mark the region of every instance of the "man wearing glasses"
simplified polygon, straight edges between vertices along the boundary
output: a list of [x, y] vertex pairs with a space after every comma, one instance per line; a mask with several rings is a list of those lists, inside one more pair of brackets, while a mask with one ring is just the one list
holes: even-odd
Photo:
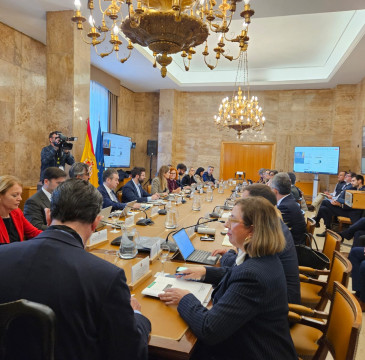
[[89, 181], [90, 177], [89, 168], [87, 164], [79, 162], [77, 162], [72, 165], [69, 171], [69, 177], [72, 178], [79, 179], [87, 181]]

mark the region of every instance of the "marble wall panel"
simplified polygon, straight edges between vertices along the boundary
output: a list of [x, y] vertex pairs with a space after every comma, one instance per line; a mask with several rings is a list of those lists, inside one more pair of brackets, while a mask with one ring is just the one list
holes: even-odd
[[21, 46], [22, 44], [21, 54], [22, 68], [26, 69], [44, 76], [46, 75], [46, 50], [45, 46], [41, 43], [27, 36], [23, 36]]
[[0, 145], [1, 149], [0, 154], [0, 175], [15, 175], [19, 177], [23, 182], [25, 180], [24, 179], [19, 172], [15, 171], [21, 166], [16, 162], [15, 153], [15, 143], [13, 142], [5, 141], [1, 141]]
[[0, 139], [0, 143], [6, 142], [10, 140], [14, 142], [15, 131], [13, 121], [14, 123], [15, 111], [15, 106], [14, 102], [8, 102], [0, 101], [0, 114], [1, 124]]
[[21, 87], [20, 83], [21, 79], [20, 74], [20, 67], [13, 63], [8, 62], [4, 60], [0, 60], [0, 101], [10, 102], [14, 102], [16, 96], [20, 96], [21, 91]]

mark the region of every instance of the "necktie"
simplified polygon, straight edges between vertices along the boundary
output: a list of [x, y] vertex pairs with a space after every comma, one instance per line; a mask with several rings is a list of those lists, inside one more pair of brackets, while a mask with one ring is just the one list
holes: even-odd
[[140, 184], [138, 184], [137, 187], [138, 196], [141, 197], [142, 195], [141, 196], [142, 192], [142, 188]]
[[112, 196], [112, 200], [116, 202], [118, 202], [117, 196], [116, 195], [114, 191], [111, 191]]

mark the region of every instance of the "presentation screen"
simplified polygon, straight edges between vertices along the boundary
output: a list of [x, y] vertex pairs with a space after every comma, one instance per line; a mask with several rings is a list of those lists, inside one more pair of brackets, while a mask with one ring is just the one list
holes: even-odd
[[103, 146], [104, 160], [105, 168], [117, 168], [122, 167], [126, 168], [130, 167], [130, 163], [131, 149], [132, 142], [130, 137], [123, 136], [118, 134], [103, 132]]
[[296, 172], [308, 173], [331, 174], [338, 174], [339, 159], [340, 147], [295, 147], [294, 154], [294, 164], [293, 171]]

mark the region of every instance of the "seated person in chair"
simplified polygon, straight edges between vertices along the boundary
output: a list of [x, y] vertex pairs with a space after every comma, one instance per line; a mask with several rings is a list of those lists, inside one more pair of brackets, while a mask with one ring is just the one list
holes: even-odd
[[5, 175], [0, 177], [0, 245], [16, 242], [21, 242], [24, 240], [31, 239], [41, 233], [42, 231], [33, 226], [24, 216], [22, 211], [18, 208], [21, 200], [22, 188], [20, 180], [13, 176], [9, 175]]
[[305, 244], [306, 238], [306, 225], [305, 220], [299, 205], [295, 200], [291, 192], [291, 181], [287, 173], [283, 172], [276, 174], [272, 180], [271, 187], [277, 199], [277, 207], [280, 211], [284, 222], [288, 227], [291, 232], [295, 244]]
[[75, 162], [71, 167], [69, 171], [69, 177], [72, 178], [80, 179], [82, 180], [89, 181], [90, 177], [89, 168], [87, 164], [80, 162]]
[[50, 207], [52, 193], [56, 189], [58, 185], [65, 181], [67, 176], [65, 172], [59, 168], [55, 167], [49, 167], [44, 171], [43, 176], [43, 185], [41, 189], [35, 194], [26, 200], [24, 207], [24, 216], [32, 225], [41, 230], [47, 230], [47, 225], [45, 213], [45, 209]]
[[156, 200], [160, 197], [158, 193], [151, 195], [145, 191], [142, 187], [142, 185], [146, 177], [145, 172], [145, 168], [141, 167], [134, 167], [131, 172], [132, 179], [122, 188], [122, 202], [125, 203], [130, 202], [136, 200], [140, 203], [144, 203], [152, 200]]
[[[151, 328], [149, 320], [141, 314], [141, 307], [137, 300], [131, 296], [123, 269], [116, 266], [85, 251], [84, 246], [102, 218], [98, 215], [103, 203], [102, 197], [93, 185], [85, 181], [70, 179], [59, 185], [53, 193], [50, 209], [47, 213], [48, 228], [36, 238], [24, 243], [15, 243], [0, 247], [0, 272], [7, 275], [0, 277], [0, 303], [10, 302], [20, 299], [25, 299], [47, 305], [55, 312], [56, 318], [55, 359], [76, 359], [80, 360], [119, 359], [139, 360], [147, 359], [148, 338]], [[19, 324], [16, 334], [24, 348], [31, 351], [18, 350], [23, 355], [9, 359], [38, 359], [42, 358], [28, 356], [36, 346], [33, 336], [23, 336], [25, 331], [23, 324]]]
[[[107, 207], [112, 206], [112, 211], [124, 209], [126, 204], [119, 202], [115, 191], [119, 183], [119, 178], [118, 173], [115, 169], [109, 168], [103, 172], [103, 185], [98, 186], [98, 191], [102, 194], [103, 198], [103, 208]], [[135, 203], [132, 207], [137, 209], [140, 208], [140, 203]]]
[[[330, 229], [333, 216], [338, 216], [349, 217], [353, 223], [360, 219], [363, 210], [353, 209], [344, 204], [345, 200], [345, 196], [346, 190], [354, 190], [365, 191], [364, 183], [364, 179], [362, 175], [352, 174], [351, 185], [346, 186], [337, 199], [329, 201], [325, 200], [322, 203], [317, 215], [314, 219], [318, 225], [321, 218], [323, 218], [326, 228]], [[316, 235], [324, 238], [325, 232]]]

